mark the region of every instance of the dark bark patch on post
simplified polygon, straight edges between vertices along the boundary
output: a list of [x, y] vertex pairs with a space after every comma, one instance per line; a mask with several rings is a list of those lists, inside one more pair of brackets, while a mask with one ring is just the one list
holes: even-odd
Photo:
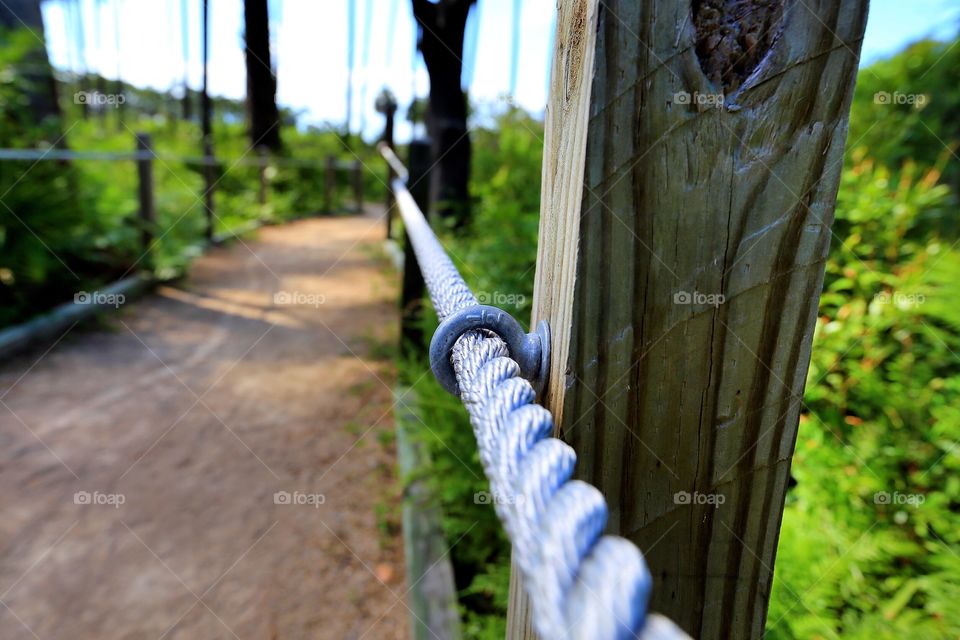
[[736, 91], [769, 51], [781, 30], [784, 12], [784, 0], [693, 0], [692, 8], [694, 25], [696, 30], [696, 53], [702, 70], [714, 85], [726, 94]]
[[582, 72], [584, 53], [583, 49], [584, 43], [584, 31], [587, 27], [587, 18], [588, 6], [586, 0], [582, 0], [575, 5], [569, 24], [569, 29], [566, 35], [566, 52], [564, 82], [564, 105], [569, 104], [572, 92], [575, 87], [579, 87], [579, 79]]

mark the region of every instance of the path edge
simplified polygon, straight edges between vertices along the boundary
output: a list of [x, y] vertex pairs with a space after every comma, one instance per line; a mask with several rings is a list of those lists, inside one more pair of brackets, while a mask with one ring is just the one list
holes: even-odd
[[416, 442], [413, 432], [418, 420], [411, 405], [416, 403], [413, 389], [398, 385], [394, 390], [394, 398], [397, 450], [401, 481], [403, 482], [402, 521], [406, 573], [412, 635], [415, 640], [441, 638], [445, 640], [459, 640], [461, 636], [458, 600], [448, 546], [441, 527], [441, 512], [436, 500], [424, 479], [417, 477], [417, 471], [426, 464], [427, 455], [420, 443]]
[[[91, 303], [80, 302], [78, 296], [82, 296], [85, 292], [77, 292], [74, 301], [58, 305], [48, 312], [25, 322], [0, 330], [0, 360], [5, 360], [31, 347], [54, 341], [79, 322], [106, 311], [115, 311], [119, 305], [107, 302]], [[124, 305], [127, 300], [139, 297], [156, 286], [159, 281], [147, 273], [143, 272], [118, 280], [95, 292], [98, 297], [114, 299], [118, 296], [124, 296]]]

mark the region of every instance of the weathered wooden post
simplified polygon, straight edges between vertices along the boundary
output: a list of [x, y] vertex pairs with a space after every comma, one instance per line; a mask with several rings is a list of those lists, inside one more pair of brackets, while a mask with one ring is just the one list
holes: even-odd
[[[376, 110], [384, 115], [385, 121], [384, 130], [380, 140], [394, 150], [394, 120], [397, 109], [396, 99], [388, 89], [384, 88], [378, 96], [375, 104]], [[392, 238], [392, 223], [395, 204], [392, 189], [387, 188], [385, 206], [386, 212], [386, 239]], [[388, 186], [396, 176], [392, 168], [388, 164]]]
[[[404, 232], [404, 260], [401, 296], [401, 337], [400, 341], [401, 353], [404, 357], [425, 355], [426, 351], [421, 321], [425, 291], [425, 284], [411, 244], [407, 235]], [[429, 172], [431, 153], [430, 141], [414, 139], [410, 142], [408, 161], [408, 189], [421, 211], [429, 212], [430, 188]]]
[[267, 170], [269, 158], [268, 149], [263, 146], [257, 146], [258, 162], [258, 204], [262, 207], [267, 204], [268, 183], [267, 174]]
[[153, 156], [151, 136], [147, 133], [139, 132], [135, 134], [137, 153], [139, 214], [141, 227], [143, 258], [148, 270], [153, 269], [152, 252], [152, 246], [155, 223], [155, 203], [152, 164]]
[[[696, 638], [758, 638], [763, 635], [776, 548], [843, 156], [848, 114], [867, 11], [867, 0], [721, 0], [709, 2], [582, 0], [560, 4], [546, 131], [534, 320], [548, 319], [553, 331], [553, 357], [545, 402], [555, 415], [560, 435], [578, 451], [577, 475], [602, 489], [611, 507], [607, 530], [634, 540], [645, 555], [654, 579], [651, 609], [666, 614]], [[524, 637], [523, 600], [514, 594], [510, 637]]]
[[334, 211], [334, 201], [335, 179], [336, 164], [333, 156], [326, 156], [325, 173], [325, 212], [331, 215]]
[[358, 214], [363, 212], [363, 195], [364, 187], [363, 182], [362, 163], [358, 160], [354, 160], [352, 167], [352, 183], [354, 194], [355, 206], [355, 210]]
[[215, 229], [214, 214], [216, 178], [215, 180], [216, 159], [213, 154], [212, 142], [205, 137], [203, 161], [204, 167], [204, 204], [206, 225], [205, 228], [205, 235], [208, 243], [214, 243]]

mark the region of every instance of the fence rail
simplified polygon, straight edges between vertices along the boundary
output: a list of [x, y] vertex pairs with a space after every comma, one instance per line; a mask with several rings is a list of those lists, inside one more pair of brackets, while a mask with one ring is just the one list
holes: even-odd
[[[226, 165], [230, 167], [245, 166], [258, 168], [258, 203], [266, 205], [269, 186], [267, 171], [268, 167], [296, 167], [313, 168], [324, 171], [325, 181], [324, 207], [326, 213], [334, 212], [334, 193], [337, 181], [336, 172], [349, 172], [355, 212], [363, 211], [363, 165], [359, 160], [345, 161], [328, 156], [323, 160], [311, 160], [269, 157], [261, 148], [255, 155], [244, 154], [234, 159], [214, 156], [189, 156], [155, 151], [150, 135], [138, 132], [135, 136], [135, 151], [82, 151], [52, 147], [46, 148], [0, 148], [0, 161], [85, 161], [108, 162], [136, 162], [138, 171], [138, 196], [141, 221], [144, 226], [144, 251], [149, 253], [152, 237], [151, 230], [155, 223], [155, 211], [152, 161], [166, 163], [174, 162], [197, 166], [213, 167]], [[214, 243], [221, 237], [214, 228], [212, 212], [208, 212], [206, 237]], [[207, 196], [211, 196], [216, 184], [208, 174], [203, 192]]]
[[[272, 166], [318, 168], [327, 168], [331, 164], [325, 160], [305, 160], [293, 158], [271, 158], [267, 159], [263, 156], [251, 156], [246, 154], [237, 158], [190, 156], [151, 151], [126, 151], [122, 152], [100, 151], [81, 151], [51, 147], [46, 149], [38, 148], [0, 148], [0, 160], [42, 161], [46, 160], [57, 161], [134, 161], [150, 159], [196, 165], [260, 166], [266, 162]], [[357, 162], [351, 161], [334, 160], [332, 165], [335, 170], [348, 171], [355, 171]]]
[[[135, 166], [138, 209], [135, 217], [123, 218], [135, 226], [140, 233], [139, 246], [140, 256], [117, 281], [107, 286], [104, 292], [118, 286], [128, 287], [131, 295], [142, 291], [156, 282], [157, 275], [155, 258], [158, 244], [165, 235], [158, 227], [153, 163], [180, 163], [197, 166], [253, 166], [258, 168], [256, 187], [258, 205], [267, 205], [270, 186], [268, 167], [297, 167], [312, 168], [324, 173], [323, 213], [334, 213], [337, 203], [335, 194], [339, 185], [348, 184], [353, 202], [350, 208], [355, 212], [362, 212], [364, 207], [364, 165], [358, 160], [348, 162], [329, 156], [319, 160], [271, 157], [262, 149], [235, 158], [190, 156], [155, 151], [150, 134], [134, 133], [134, 148], [129, 151], [86, 151], [57, 148], [0, 148], [0, 162], [129, 162]], [[65, 303], [26, 322], [0, 331], [0, 358], [8, 356], [34, 343], [41, 342], [65, 322], [88, 316], [97, 309], [96, 305], [80, 305]], [[268, 221], [259, 215], [228, 230], [215, 230], [212, 197], [217, 183], [207, 170], [204, 177], [205, 183], [198, 197], [204, 198], [206, 225], [203, 237], [210, 243], [216, 244], [255, 229]]]

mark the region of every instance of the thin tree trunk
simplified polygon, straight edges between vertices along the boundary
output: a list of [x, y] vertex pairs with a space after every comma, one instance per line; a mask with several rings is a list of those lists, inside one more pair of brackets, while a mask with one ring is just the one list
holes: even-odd
[[214, 155], [212, 125], [212, 105], [209, 92], [209, 0], [202, 0], [202, 70], [201, 113], [201, 123], [205, 164], [204, 169], [205, 182], [204, 199], [206, 222], [206, 240], [212, 244], [214, 237], [214, 207], [215, 203], [214, 192], [214, 178], [215, 168], [212, 164]]
[[272, 68], [270, 47], [268, 5], [267, 0], [244, 0], [245, 35], [246, 45], [245, 54], [247, 78], [247, 103], [250, 127], [251, 146], [264, 146], [274, 151], [279, 150], [281, 142], [279, 133], [279, 116], [276, 100], [276, 78]]
[[183, 83], [182, 112], [182, 119], [189, 122], [192, 118], [192, 108], [189, 78], [189, 55], [190, 47], [189, 19], [188, 4], [187, 0], [182, 0], [181, 7], [181, 35], [183, 54], [183, 70], [184, 74]]
[[29, 109], [19, 109], [18, 117], [29, 116], [35, 124], [45, 124], [49, 127], [46, 134], [51, 142], [60, 136], [62, 130], [61, 115], [58, 102], [57, 86], [49, 60], [46, 49], [42, 44], [45, 40], [44, 28], [39, 0], [6, 0], [0, 4], [0, 26], [9, 30], [29, 29], [37, 36], [38, 42], [24, 57], [22, 61], [24, 68], [23, 76], [27, 81], [28, 88], [26, 95]]
[[431, 212], [442, 218], [450, 218], [458, 228], [468, 224], [470, 216], [469, 184], [471, 148], [467, 127], [467, 102], [461, 87], [462, 63], [465, 25], [473, 0], [445, 0], [435, 3], [424, 0], [413, 0], [414, 15], [420, 28], [419, 45], [430, 77], [430, 88], [427, 124], [432, 146], [432, 156], [436, 164], [431, 173]]
[[[116, 96], [122, 96], [124, 88], [121, 71], [122, 50], [121, 43], [120, 13], [119, 8], [119, 0], [113, 0], [114, 33], [115, 39], [116, 61], [116, 71], [117, 77], [114, 86], [114, 92]], [[123, 119], [125, 114], [125, 100], [119, 100], [116, 107], [117, 115], [117, 128], [122, 128]]]

